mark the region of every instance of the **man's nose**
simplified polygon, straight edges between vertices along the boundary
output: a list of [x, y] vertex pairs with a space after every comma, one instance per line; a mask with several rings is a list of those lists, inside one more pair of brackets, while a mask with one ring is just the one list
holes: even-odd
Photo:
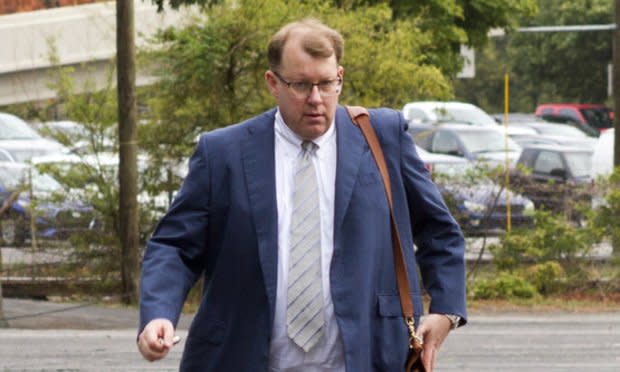
[[317, 85], [313, 85], [312, 89], [311, 90], [307, 99], [308, 102], [314, 103], [318, 103], [322, 102], [322, 97], [320, 94], [320, 93], [319, 89]]

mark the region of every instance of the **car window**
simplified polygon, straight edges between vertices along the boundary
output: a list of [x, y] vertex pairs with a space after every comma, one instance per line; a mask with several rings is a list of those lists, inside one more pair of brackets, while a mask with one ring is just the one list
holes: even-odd
[[425, 112], [417, 108], [409, 108], [405, 114], [404, 115], [410, 122], [417, 123], [423, 123], [427, 122], [429, 118], [428, 117]]
[[431, 142], [432, 138], [437, 131], [431, 130], [419, 130], [421, 131], [414, 130], [410, 130], [409, 133], [412, 133], [413, 141], [414, 139], [415, 144], [423, 148], [428, 151], [432, 151], [431, 148]]
[[25, 122], [18, 118], [11, 115], [0, 115], [0, 140], [12, 140], [33, 139], [37, 139], [42, 137]]
[[551, 108], [545, 108], [541, 110], [541, 115], [548, 115], [553, 113], [553, 109]]
[[577, 113], [574, 109], [560, 109], [558, 112], [560, 117], [561, 116], [571, 118], [577, 121], [577, 122], [581, 122], [581, 119]]
[[455, 154], [459, 153], [457, 137], [450, 132], [440, 131], [435, 134], [432, 143], [432, 152], [442, 153], [447, 154]]
[[557, 169], [564, 169], [564, 167], [561, 156], [558, 153], [549, 151], [541, 151], [535, 161], [533, 168], [533, 172], [535, 173], [550, 174], [552, 170]]
[[0, 161], [5, 162], [13, 162], [14, 160], [8, 151], [4, 150], [5, 149], [0, 149]]
[[459, 132], [459, 137], [463, 143], [468, 152], [476, 153], [497, 152], [505, 151], [506, 145], [509, 151], [520, 151], [521, 149], [519, 145], [511, 138], [505, 138], [501, 132], [492, 130], [484, 131], [465, 131]]
[[450, 107], [446, 106], [446, 107], [437, 108], [434, 110], [437, 116], [439, 122], [457, 122], [475, 125], [493, 126], [497, 126], [497, 122], [490, 116], [483, 111], [475, 107]]
[[38, 192], [51, 192], [62, 191], [62, 186], [53, 178], [46, 174], [42, 174], [35, 170], [33, 170], [32, 175], [29, 175], [30, 168], [25, 167], [0, 167], [0, 184], [2, 184], [5, 189], [13, 190], [28, 184], [28, 180], [30, 176], [32, 177], [33, 191]]
[[589, 177], [591, 173], [592, 163], [592, 153], [586, 152], [576, 152], [572, 153], [566, 153], [565, 156], [568, 167], [574, 177], [578, 178], [582, 178]]
[[583, 115], [588, 123], [592, 126], [599, 129], [610, 128], [613, 126], [609, 113], [610, 109], [599, 109], [592, 108], [590, 109], [582, 109], [580, 110]]

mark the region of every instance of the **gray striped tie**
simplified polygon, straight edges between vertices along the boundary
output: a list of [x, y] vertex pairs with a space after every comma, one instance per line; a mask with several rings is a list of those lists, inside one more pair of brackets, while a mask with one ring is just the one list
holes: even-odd
[[315, 169], [311, 158], [317, 146], [313, 142], [305, 141], [302, 145], [302, 149], [294, 179], [294, 188], [288, 275], [287, 308], [287, 332], [289, 337], [307, 353], [322, 336], [324, 320], [323, 313], [323, 296], [321, 274], [320, 216], [317, 179]]

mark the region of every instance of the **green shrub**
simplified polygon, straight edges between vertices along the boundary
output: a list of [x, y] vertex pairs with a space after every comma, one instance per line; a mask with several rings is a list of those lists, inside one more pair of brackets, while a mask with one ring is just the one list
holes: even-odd
[[549, 294], [557, 291], [561, 287], [562, 279], [566, 277], [566, 273], [562, 266], [556, 261], [548, 261], [543, 263], [534, 265], [528, 268], [526, 272], [530, 282], [534, 285], [539, 293], [544, 294]]
[[481, 280], [473, 284], [470, 290], [474, 299], [499, 299], [522, 298], [531, 298], [538, 297], [539, 294], [535, 286], [518, 275], [512, 273], [502, 272], [496, 278]]
[[500, 244], [491, 246], [490, 249], [493, 254], [495, 266], [500, 270], [512, 271], [521, 267], [551, 261], [556, 261], [565, 269], [575, 266], [576, 259], [587, 254], [598, 240], [598, 236], [590, 226], [577, 226], [560, 214], [555, 214], [543, 210], [535, 211], [535, 227], [526, 231], [522, 230], [515, 230], [511, 233], [507, 234], [501, 239]]

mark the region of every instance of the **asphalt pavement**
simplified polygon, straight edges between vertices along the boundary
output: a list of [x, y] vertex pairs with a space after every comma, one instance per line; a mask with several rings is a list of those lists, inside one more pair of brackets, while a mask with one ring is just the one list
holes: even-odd
[[[620, 371], [620, 308], [617, 312], [597, 313], [560, 313], [538, 312], [493, 314], [477, 313], [470, 314], [468, 325], [452, 332], [441, 349], [436, 371], [500, 371], [504, 372], [543, 371], [557, 372], [578, 370], [603, 372]], [[187, 329], [192, 316], [185, 316], [180, 320], [178, 332], [183, 338], [165, 360], [153, 363], [144, 361], [136, 350], [135, 341], [138, 317], [136, 309], [109, 307], [85, 304], [52, 303], [44, 301], [4, 299], [4, 311], [10, 327], [0, 330], [0, 371], [177, 371]]]

